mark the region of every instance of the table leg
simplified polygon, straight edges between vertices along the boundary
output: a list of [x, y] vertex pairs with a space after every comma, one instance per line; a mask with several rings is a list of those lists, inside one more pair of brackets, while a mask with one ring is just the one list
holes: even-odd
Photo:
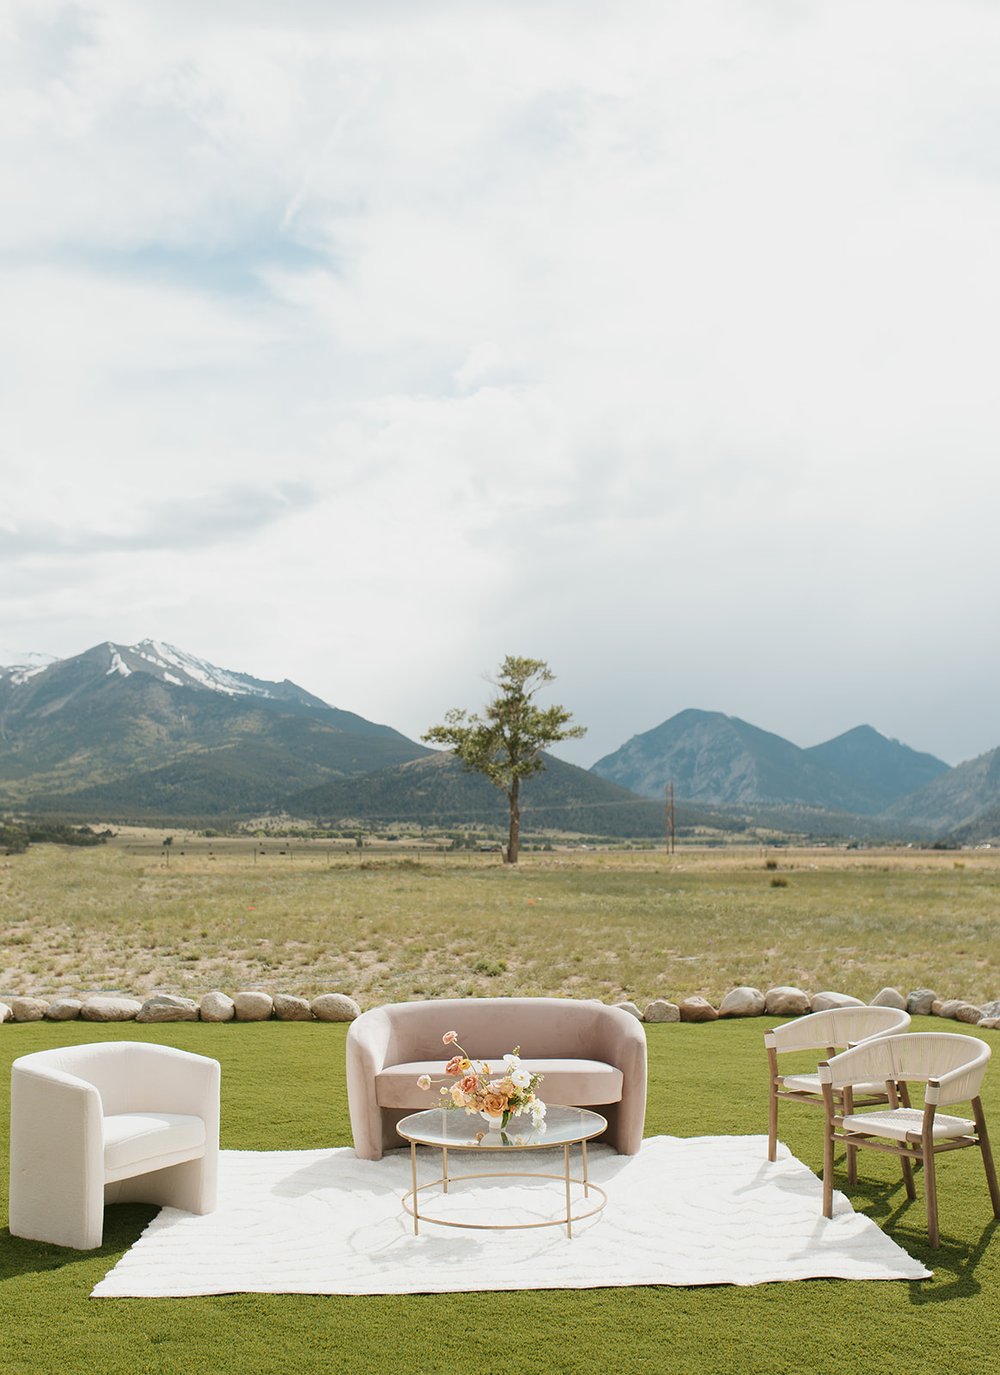
[[442, 1147], [442, 1171], [443, 1193], [448, 1193], [448, 1156], [447, 1147]]
[[411, 1163], [413, 1210], [413, 1225], [414, 1235], [418, 1235], [418, 1203], [417, 1180], [416, 1155], [416, 1143], [411, 1141]]
[[589, 1197], [588, 1157], [587, 1148], [587, 1142], [585, 1138], [581, 1143], [582, 1155], [582, 1167], [583, 1181], [584, 1197]]
[[564, 1145], [565, 1184], [566, 1200], [566, 1218], [567, 1236], [572, 1239], [571, 1206], [570, 1154], [570, 1147], [568, 1143]]

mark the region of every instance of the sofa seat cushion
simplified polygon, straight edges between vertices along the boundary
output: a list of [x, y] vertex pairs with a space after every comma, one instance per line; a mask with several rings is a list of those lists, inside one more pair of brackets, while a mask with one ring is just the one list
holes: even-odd
[[107, 1174], [115, 1173], [136, 1164], [148, 1163], [151, 1170], [156, 1167], [157, 1160], [164, 1159], [164, 1163], [170, 1163], [172, 1158], [184, 1154], [194, 1155], [204, 1148], [206, 1140], [205, 1123], [200, 1116], [154, 1112], [110, 1114], [103, 1119], [104, 1167]]
[[[585, 1059], [546, 1059], [525, 1057], [521, 1062], [523, 1068], [543, 1076], [538, 1092], [540, 1098], [549, 1103], [576, 1106], [590, 1106], [620, 1102], [622, 1096], [623, 1075], [620, 1069], [602, 1062]], [[440, 1106], [439, 1086], [452, 1084], [456, 1081], [443, 1075], [441, 1059], [431, 1061], [419, 1061], [387, 1066], [376, 1077], [376, 1098], [380, 1107], [415, 1110]], [[430, 1074], [432, 1081], [431, 1090], [421, 1090], [416, 1082], [421, 1074]], [[494, 1067], [502, 1071], [503, 1060], [499, 1056]]]

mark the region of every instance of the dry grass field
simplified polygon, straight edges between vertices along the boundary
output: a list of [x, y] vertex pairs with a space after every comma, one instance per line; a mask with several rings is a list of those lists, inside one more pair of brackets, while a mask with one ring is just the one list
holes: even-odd
[[142, 995], [158, 989], [197, 995], [212, 988], [256, 987], [310, 995], [329, 989], [349, 993], [364, 1006], [411, 997], [489, 994], [561, 994], [613, 1001], [699, 993], [717, 1002], [733, 984], [796, 983], [811, 991], [832, 987], [868, 999], [886, 983], [907, 990], [928, 984], [944, 995], [979, 1001], [1000, 997], [1000, 852], [964, 852], [718, 849], [663, 851], [549, 851], [528, 853], [516, 870], [503, 867], [499, 855], [462, 852], [378, 853], [320, 842], [207, 839], [177, 835], [167, 853], [160, 833], [135, 831], [93, 850], [40, 845], [0, 861], [0, 994], [117, 989]]

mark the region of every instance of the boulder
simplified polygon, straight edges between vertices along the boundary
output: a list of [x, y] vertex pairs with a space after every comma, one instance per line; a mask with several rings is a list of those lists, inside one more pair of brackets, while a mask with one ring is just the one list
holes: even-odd
[[351, 998], [346, 995], [338, 993], [327, 993], [314, 998], [311, 1003], [311, 1009], [314, 1016], [321, 1021], [332, 1022], [352, 1021], [360, 1015], [361, 1010], [358, 1004]]
[[281, 993], [276, 993], [273, 998], [274, 1015], [281, 1021], [313, 1021], [313, 1016], [309, 1001], [302, 997]]
[[996, 1029], [1000, 1028], [1000, 1016], [989, 1016], [981, 1019], [977, 1025], [983, 1029]]
[[940, 1002], [936, 1015], [943, 1018], [947, 1018], [971, 1024], [978, 1024], [983, 1014], [981, 1009], [961, 999], [949, 999]]
[[933, 1002], [931, 1003], [929, 1011], [931, 1015], [939, 1016], [944, 1003], [941, 999], [935, 998]]
[[813, 995], [810, 1001], [811, 1010], [815, 1012], [839, 1008], [855, 1007], [864, 1006], [863, 1001], [850, 995], [832, 991], [823, 991]]
[[758, 1016], [763, 1014], [765, 1007], [765, 999], [763, 993], [757, 989], [749, 986], [739, 986], [730, 990], [723, 999], [718, 1011], [721, 1018]]
[[236, 1021], [253, 1022], [267, 1020], [271, 1018], [273, 1010], [273, 1001], [271, 995], [262, 991], [239, 991], [234, 998], [235, 1017]]
[[932, 1005], [937, 999], [936, 991], [925, 988], [910, 991], [906, 1000], [906, 1010], [912, 1015], [930, 1016], [932, 1012]]
[[233, 999], [221, 991], [215, 990], [204, 995], [199, 1003], [200, 1019], [204, 1022], [218, 1023], [232, 1021], [235, 1016], [235, 1005]]
[[620, 1009], [632, 1015], [642, 1022], [643, 1019], [643, 1013], [639, 1007], [632, 1001], [622, 1001], [615, 1005]]
[[767, 991], [765, 995], [765, 1012], [770, 1015], [787, 1016], [803, 1015], [811, 1011], [809, 995], [802, 990], [793, 986], [778, 986]]
[[983, 1012], [986, 1017], [993, 1018], [1000, 1017], [1000, 999], [987, 1001], [981, 1005]]
[[142, 1006], [138, 999], [119, 995], [92, 995], [83, 1001], [80, 1013], [81, 1020], [96, 1022], [118, 1022], [135, 1019]]
[[679, 1017], [682, 1022], [706, 1022], [718, 1019], [719, 1014], [715, 1007], [704, 998], [696, 994], [683, 1000], [679, 1005]]
[[40, 998], [26, 996], [22, 997], [14, 997], [9, 1001], [14, 1021], [19, 1022], [31, 1022], [43, 1019], [48, 1005], [48, 1001]]
[[680, 1011], [677, 1005], [667, 999], [655, 999], [646, 1006], [644, 1013], [638, 1013], [640, 1020], [653, 1023], [672, 1023], [680, 1021]]
[[52, 1001], [47, 1008], [45, 1014], [46, 1018], [53, 1021], [63, 1021], [76, 1019], [80, 1017], [82, 1006], [82, 1000], [71, 997], [61, 997]]
[[896, 988], [885, 987], [871, 999], [870, 1006], [886, 1007], [902, 1010], [907, 1010], [907, 1000]]
[[175, 995], [162, 993], [153, 995], [146, 999], [136, 1017], [136, 1021], [142, 1023], [169, 1023], [187, 1021], [197, 1021], [199, 1017], [199, 1006], [191, 999]]
[[0, 1002], [0, 1024], [6, 1021], [13, 1020], [13, 1013], [9, 1005], [4, 1002]]

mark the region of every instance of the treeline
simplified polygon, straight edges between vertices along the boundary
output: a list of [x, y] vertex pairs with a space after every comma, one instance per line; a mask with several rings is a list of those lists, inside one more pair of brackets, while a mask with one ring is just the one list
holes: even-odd
[[63, 822], [0, 818], [0, 850], [8, 854], [23, 853], [30, 844], [47, 843], [81, 846], [90, 846], [106, 843], [114, 834], [112, 830], [97, 831], [85, 825], [75, 827]]

